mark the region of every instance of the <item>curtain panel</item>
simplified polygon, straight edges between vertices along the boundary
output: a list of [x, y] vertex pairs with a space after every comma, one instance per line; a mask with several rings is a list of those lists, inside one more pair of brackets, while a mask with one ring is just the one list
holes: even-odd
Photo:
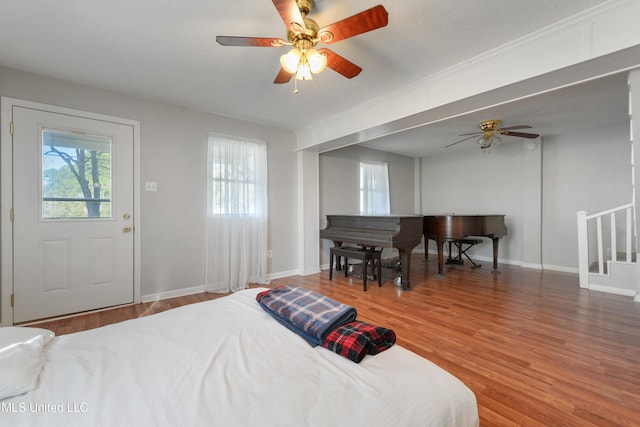
[[210, 135], [208, 146], [207, 224], [205, 290], [209, 292], [227, 292], [245, 289], [249, 283], [267, 284], [267, 250], [268, 216], [267, 193], [267, 148], [265, 142], [245, 140], [238, 138], [219, 135]]
[[373, 215], [390, 214], [390, 199], [389, 188], [388, 163], [360, 162], [360, 183], [361, 191], [360, 210], [362, 214]]

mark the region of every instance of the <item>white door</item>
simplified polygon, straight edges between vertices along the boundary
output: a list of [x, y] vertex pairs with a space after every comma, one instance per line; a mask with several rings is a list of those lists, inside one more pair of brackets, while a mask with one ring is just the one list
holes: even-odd
[[134, 160], [133, 126], [78, 116], [15, 106], [12, 107], [13, 137], [13, 282], [14, 305], [13, 319], [16, 323], [134, 302], [134, 285], [133, 192]]

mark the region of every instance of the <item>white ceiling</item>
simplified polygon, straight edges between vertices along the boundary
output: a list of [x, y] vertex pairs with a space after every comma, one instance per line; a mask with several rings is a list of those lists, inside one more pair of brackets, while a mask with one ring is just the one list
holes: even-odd
[[[316, 9], [309, 15], [322, 27], [379, 4], [389, 11], [389, 26], [330, 45], [331, 49], [362, 67], [364, 72], [353, 79], [347, 79], [328, 69], [309, 82], [299, 82], [300, 93], [293, 95], [293, 83], [278, 86], [272, 83], [279, 69], [279, 57], [287, 48], [223, 47], [214, 42], [217, 35], [286, 38], [284, 24], [270, 0], [229, 1], [225, 0], [120, 0], [98, 1], [74, 0], [0, 0], [0, 65], [195, 109], [294, 130], [307, 123], [334, 115], [386, 93], [405, 87], [425, 77], [600, 4], [606, 0], [365, 0], [355, 1], [317, 0]], [[393, 148], [389, 148], [388, 139], [368, 142], [369, 146], [414, 156], [434, 154], [446, 144], [457, 141], [457, 134], [474, 131], [476, 122], [498, 117], [507, 125], [532, 124], [536, 133], [551, 134], [562, 131], [561, 126], [589, 126], [624, 116], [626, 89], [624, 75], [586, 83], [589, 88], [570, 87], [534, 100], [528, 99], [417, 128], [393, 136]], [[474, 143], [454, 146], [460, 150]]]

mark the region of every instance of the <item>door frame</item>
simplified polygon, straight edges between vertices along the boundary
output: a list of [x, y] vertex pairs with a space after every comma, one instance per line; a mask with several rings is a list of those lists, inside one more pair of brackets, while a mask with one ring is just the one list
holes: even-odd
[[133, 189], [134, 205], [133, 209], [134, 243], [134, 303], [139, 303], [141, 299], [140, 254], [140, 134], [140, 122], [128, 119], [40, 103], [2, 96], [0, 100], [0, 326], [11, 326], [13, 322], [13, 307], [11, 303], [11, 296], [13, 292], [13, 224], [11, 218], [11, 210], [13, 206], [13, 170], [12, 137], [10, 128], [12, 120], [12, 110], [14, 106], [46, 111], [133, 126], [133, 152], [134, 158]]

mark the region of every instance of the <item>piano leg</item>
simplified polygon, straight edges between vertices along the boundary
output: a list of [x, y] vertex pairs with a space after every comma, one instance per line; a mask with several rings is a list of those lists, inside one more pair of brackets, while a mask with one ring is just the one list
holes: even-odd
[[434, 277], [440, 278], [444, 278], [444, 258], [443, 249], [445, 241], [446, 240], [436, 239], [437, 252], [438, 262], [438, 274]]
[[427, 264], [429, 260], [429, 258], [428, 260], [429, 245], [429, 240], [427, 236], [425, 235], [423, 235], [424, 239], [424, 259]]
[[[335, 267], [336, 271], [341, 271], [342, 269], [342, 262], [341, 264], [342, 257], [340, 256], [336, 256], [335, 263]], [[338, 247], [342, 246], [342, 242], [340, 241], [335, 241], [334, 239], [333, 244], [334, 242], [334, 247]], [[345, 270], [346, 270], [348, 266], [345, 266]]]
[[399, 252], [401, 268], [401, 279], [402, 289], [406, 290], [410, 289], [410, 278], [409, 280], [410, 273], [411, 257], [411, 253], [413, 248], [398, 248]]
[[492, 236], [493, 246], [493, 268], [492, 272], [497, 273], [499, 273], [498, 268], [498, 256], [499, 238], [493, 237]]

